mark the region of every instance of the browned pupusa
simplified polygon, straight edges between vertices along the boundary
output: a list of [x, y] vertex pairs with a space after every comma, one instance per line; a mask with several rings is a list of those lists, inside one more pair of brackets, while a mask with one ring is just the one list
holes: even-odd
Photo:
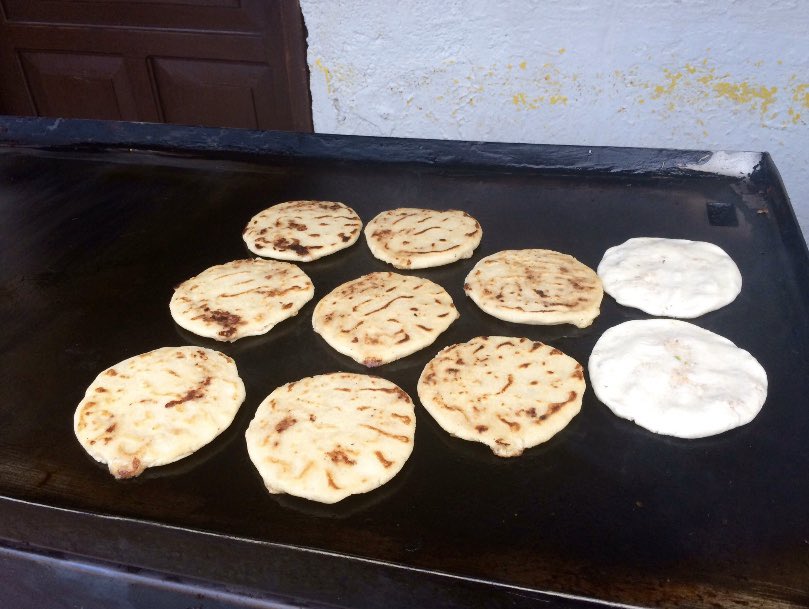
[[346, 248], [357, 241], [362, 227], [362, 221], [354, 210], [340, 202], [308, 200], [282, 202], [258, 213], [249, 221], [243, 232], [243, 238], [249, 250], [260, 256], [291, 261], [312, 261]]
[[594, 271], [571, 256], [551, 250], [537, 249], [504, 250], [481, 259], [467, 276], [464, 286], [466, 294], [485, 312], [499, 319], [518, 323], [547, 325], [570, 323], [582, 328], [590, 325], [599, 313], [603, 290], [600, 280]]
[[245, 259], [211, 267], [177, 286], [169, 305], [172, 318], [182, 327], [196, 334], [222, 341], [234, 341], [243, 337], [264, 334], [280, 322], [295, 315], [314, 296], [314, 286], [309, 277], [294, 264], [273, 260]]
[[518, 456], [527, 448], [545, 442], [565, 427], [580, 410], [585, 384], [582, 366], [561, 351], [543, 343], [523, 338], [496, 336], [482, 336], [443, 349], [425, 367], [418, 382], [418, 395], [424, 407], [442, 427], [451, 434], [464, 439], [481, 442], [489, 446], [496, 455], [504, 457]]
[[362, 276], [339, 286], [318, 302], [313, 313], [313, 328], [337, 351], [368, 367], [378, 366], [399, 359], [431, 344], [459, 315], [448, 293], [439, 285], [427, 279], [388, 272], [379, 272]]
[[418, 208], [398, 208], [380, 213], [367, 224], [365, 234], [369, 248], [375, 257], [400, 269], [418, 269], [445, 265], [460, 259], [469, 258], [480, 242], [482, 235], [482, 230], [479, 223], [467, 213], [459, 210], [447, 210], [443, 211]]
[[352, 494], [368, 492], [387, 482], [400, 471], [412, 451], [416, 423], [413, 402], [405, 392], [393, 383], [379, 377], [349, 373], [333, 373], [300, 379], [277, 388], [260, 405], [246, 433], [248, 453], [270, 493], [286, 493], [324, 503], [334, 503]]
[[230, 425], [245, 396], [245, 390], [233, 360], [220, 352], [199, 347], [186, 346], [160, 348], [125, 360], [100, 373], [89, 387], [74, 416], [74, 432], [85, 450], [97, 461], [107, 464], [112, 475], [117, 478], [130, 478], [140, 475], [145, 468], [174, 462], [194, 452], [208, 443]]

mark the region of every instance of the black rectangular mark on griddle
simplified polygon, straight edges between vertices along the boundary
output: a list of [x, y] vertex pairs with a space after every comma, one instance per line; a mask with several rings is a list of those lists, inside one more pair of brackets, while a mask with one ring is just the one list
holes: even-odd
[[706, 205], [708, 220], [711, 226], [738, 226], [738, 219], [734, 205], [730, 203], [720, 202], [708, 202]]

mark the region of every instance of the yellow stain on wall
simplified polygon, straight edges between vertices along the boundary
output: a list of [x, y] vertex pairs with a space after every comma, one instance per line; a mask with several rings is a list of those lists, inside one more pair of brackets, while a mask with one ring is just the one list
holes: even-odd
[[798, 104], [805, 109], [809, 109], [809, 83], [801, 83], [794, 87], [793, 91], [792, 100]]
[[[809, 110], [809, 83], [801, 83], [794, 86], [792, 90], [792, 95], [791, 99], [801, 108]], [[788, 107], [788, 114], [792, 124], [797, 124], [801, 122], [802, 117], [802, 113], [792, 107]], [[793, 76], [790, 82], [794, 82], [795, 77]]]
[[681, 72], [674, 72], [664, 67], [663, 72], [665, 77], [664, 84], [658, 84], [654, 86], [654, 91], [652, 95], [653, 100], [672, 94], [678, 85], [683, 76]]
[[582, 88], [576, 84], [579, 78], [578, 74], [569, 75], [564, 73], [552, 62], [546, 62], [539, 66], [529, 68], [527, 60], [521, 60], [518, 65], [522, 72], [504, 74], [495, 67], [491, 70], [503, 75], [492, 80], [490, 89], [505, 91], [510, 98], [511, 103], [517, 111], [530, 110], [537, 110], [544, 106], [568, 105], [570, 89], [574, 87]]
[[521, 92], [513, 95], [512, 100], [513, 104], [518, 107], [522, 107], [527, 106], [527, 99], [525, 93]]
[[800, 113], [795, 111], [792, 107], [788, 107], [788, 114], [790, 117], [790, 119], [793, 124], [797, 124], [801, 119], [801, 115]]
[[772, 104], [776, 101], [776, 94], [779, 89], [775, 86], [768, 87], [764, 85], [752, 85], [745, 81], [739, 83], [728, 81], [720, 81], [712, 84], [713, 90], [718, 97], [725, 98], [738, 104], [757, 106], [761, 114], [764, 115]]
[[315, 68], [323, 74], [326, 86], [327, 94], [330, 95], [332, 94], [332, 76], [331, 72], [328, 67], [327, 68], [319, 57], [314, 62]]
[[732, 79], [729, 74], [718, 75], [706, 58], [698, 65], [686, 63], [681, 71], [664, 68], [662, 81], [657, 83], [639, 83], [641, 88], [652, 88], [651, 99], [661, 101], [667, 111], [673, 112], [682, 107], [708, 107], [716, 101], [730, 102], [737, 106], [743, 106], [760, 114], [762, 119], [778, 101], [778, 86], [770, 84], [756, 83], [746, 80], [737, 81]]
[[[655, 69], [655, 63], [620, 66], [616, 69], [582, 75], [572, 72], [563, 60], [548, 60], [552, 51], [541, 58], [533, 57], [530, 65], [527, 59], [514, 58], [511, 63], [494, 63], [487, 65], [466, 64], [465, 71], [447, 71], [446, 66], [400, 79], [390, 91], [402, 97], [403, 106], [425, 114], [429, 105], [428, 101], [455, 117], [469, 116], [496, 99], [516, 114], [529, 111], [561, 113], [564, 106], [581, 107], [615, 102], [615, 112], [652, 114], [661, 120], [672, 121], [681, 125], [684, 117], [693, 124], [692, 133], [706, 135], [714, 112], [746, 112], [760, 118], [762, 124], [785, 127], [807, 123], [802, 117], [809, 116], [809, 83], [802, 81], [802, 75], [771, 77], [765, 69], [752, 69], [756, 63], [751, 58], [738, 70], [720, 71], [711, 56]], [[355, 86], [362, 81], [363, 74], [354, 73], [351, 66], [326, 65], [318, 58], [312, 65], [313, 70], [322, 73], [329, 96], [340, 96], [344, 88]], [[774, 58], [767, 61], [768, 66], [776, 63]], [[560, 56], [566, 49], [558, 49]]]

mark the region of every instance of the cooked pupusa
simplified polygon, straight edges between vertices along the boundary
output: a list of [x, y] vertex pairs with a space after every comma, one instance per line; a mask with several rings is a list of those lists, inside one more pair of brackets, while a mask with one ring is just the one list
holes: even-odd
[[362, 221], [354, 210], [340, 202], [308, 200], [282, 202], [262, 211], [251, 218], [243, 232], [243, 238], [249, 250], [260, 256], [283, 260], [307, 262], [321, 258], [351, 246], [359, 237], [362, 226]]
[[525, 324], [546, 325], [569, 323], [581, 328], [589, 326], [599, 314], [603, 291], [600, 280], [594, 271], [571, 256], [551, 250], [540, 249], [503, 250], [481, 259], [467, 276], [464, 285], [465, 292], [483, 311], [501, 320]]
[[177, 286], [169, 304], [171, 316], [178, 325], [198, 335], [221, 341], [234, 341], [247, 336], [265, 334], [280, 322], [295, 315], [314, 296], [314, 286], [309, 277], [293, 264], [279, 261], [258, 259], [245, 259], [211, 267]]
[[421, 403], [444, 430], [458, 438], [485, 443], [499, 457], [519, 456], [526, 449], [547, 441], [566, 426], [580, 410], [585, 386], [582, 366], [572, 358], [551, 346], [524, 338], [497, 336], [482, 336], [443, 349], [426, 365], [418, 380], [418, 393]]
[[313, 328], [332, 348], [366, 366], [372, 367], [391, 362], [411, 354], [431, 344], [459, 315], [449, 294], [439, 285], [426, 279], [389, 272], [379, 272], [362, 276], [339, 286], [320, 300], [313, 313]]
[[479, 223], [471, 216], [465, 212], [457, 210], [442, 211], [418, 208], [398, 208], [380, 213], [367, 224], [364, 232], [370, 250], [376, 258], [389, 263], [399, 269], [420, 269], [445, 265], [461, 259], [469, 258], [482, 239], [482, 230]]
[[412, 452], [416, 422], [413, 402], [405, 392], [390, 381], [374, 376], [349, 373], [330, 373], [306, 378], [283, 385], [272, 392], [260, 405], [246, 432], [246, 440], [249, 455], [270, 493], [285, 493], [324, 503], [334, 503], [354, 494], [368, 492], [388, 482], [400, 471]]
[[130, 478], [140, 475], [145, 468], [172, 463], [189, 455], [210, 442], [230, 425], [245, 397], [245, 389], [233, 359], [219, 352], [198, 347], [187, 346], [161, 348], [129, 358], [103, 371], [89, 386], [74, 415], [74, 431], [83, 448], [96, 460], [107, 465], [115, 478]]

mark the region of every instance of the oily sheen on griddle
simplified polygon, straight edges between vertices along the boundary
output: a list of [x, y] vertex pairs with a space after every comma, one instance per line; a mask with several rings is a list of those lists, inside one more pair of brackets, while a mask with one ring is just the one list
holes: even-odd
[[130, 478], [140, 475], [145, 468], [168, 464], [188, 456], [210, 442], [230, 425], [245, 397], [245, 389], [234, 361], [218, 351], [191, 346], [161, 348], [129, 358], [101, 372], [89, 386], [74, 415], [74, 433], [85, 450], [96, 460], [107, 465], [114, 478]]

